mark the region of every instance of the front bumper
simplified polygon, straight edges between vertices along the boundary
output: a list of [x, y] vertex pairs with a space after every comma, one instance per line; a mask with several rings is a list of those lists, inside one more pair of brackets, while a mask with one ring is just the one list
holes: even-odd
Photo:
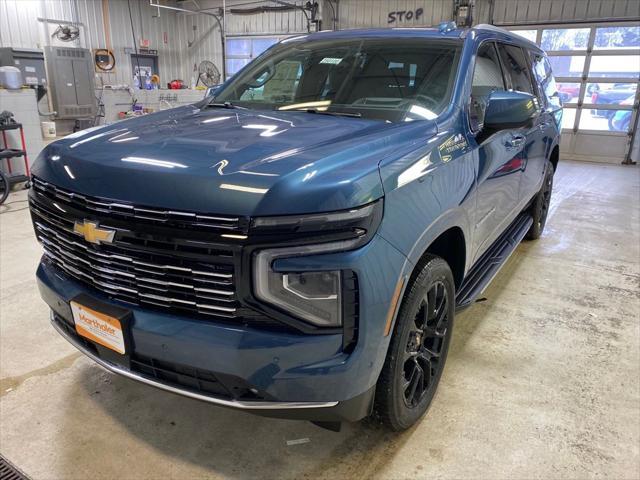
[[[272, 331], [203, 321], [127, 305], [133, 314], [130, 329], [133, 351], [138, 356], [240, 379], [260, 394], [258, 399], [231, 399], [201, 392], [131, 368], [131, 364], [103, 348], [97, 348], [75, 334], [69, 301], [81, 294], [87, 294], [104, 303], [115, 303], [107, 297], [66, 276], [43, 259], [36, 273], [41, 294], [52, 310], [54, 327], [77, 348], [108, 370], [162, 389], [215, 404], [269, 416], [320, 421], [358, 421], [370, 412], [375, 384], [385, 356], [388, 340], [383, 334], [385, 319], [395, 282], [407, 260], [380, 237], [375, 237], [368, 245], [357, 251], [324, 256], [324, 265], [334, 262], [344, 268], [352, 268], [362, 280], [360, 294], [360, 324], [356, 348], [349, 354], [342, 352], [342, 334], [318, 335]], [[299, 259], [309, 269], [318, 259]]]
[[297, 402], [229, 400], [201, 394], [182, 388], [178, 388], [169, 384], [133, 371], [101, 358], [89, 349], [65, 328], [55, 313], [51, 310], [51, 323], [55, 330], [81, 352], [108, 371], [121, 375], [128, 378], [169, 392], [221, 406], [243, 410], [258, 415], [281, 418], [331, 422], [332, 421], [356, 421], [366, 416], [370, 413], [373, 401], [374, 387], [354, 398], [343, 402]]

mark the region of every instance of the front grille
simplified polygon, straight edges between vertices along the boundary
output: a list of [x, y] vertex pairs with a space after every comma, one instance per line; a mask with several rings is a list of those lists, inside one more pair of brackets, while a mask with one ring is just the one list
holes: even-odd
[[257, 400], [266, 401], [271, 400], [270, 396], [262, 393], [238, 377], [213, 372], [170, 362], [164, 361], [141, 355], [134, 355], [131, 360], [131, 370], [153, 378], [166, 384], [177, 386], [206, 395], [229, 400]]
[[[35, 231], [49, 261], [68, 275], [118, 300], [136, 305], [143, 305], [186, 312], [200, 316], [213, 316], [223, 318], [234, 318], [242, 314], [236, 296], [234, 262], [235, 248], [217, 243], [212, 232], [201, 230], [215, 228], [209, 225], [195, 229], [195, 222], [188, 231], [177, 226], [167, 227], [174, 219], [164, 221], [164, 226], [150, 234], [147, 226], [139, 226], [134, 216], [127, 222], [117, 223], [121, 215], [111, 210], [96, 214], [95, 206], [88, 207], [86, 196], [79, 196], [34, 179], [34, 188], [29, 199]], [[92, 244], [74, 232], [74, 221], [98, 220], [101, 227], [117, 230], [113, 244]], [[129, 209], [136, 212], [136, 206]]]

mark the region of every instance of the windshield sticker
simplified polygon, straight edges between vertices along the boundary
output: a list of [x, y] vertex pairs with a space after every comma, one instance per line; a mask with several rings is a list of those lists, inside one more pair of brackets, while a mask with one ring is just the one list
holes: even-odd
[[463, 134], [457, 134], [453, 135], [443, 142], [438, 148], [441, 158], [443, 162], [447, 162], [451, 160], [454, 153], [461, 150], [466, 149], [467, 145], [467, 141]]
[[336, 65], [342, 62], [342, 58], [325, 57], [320, 62], [320, 64], [329, 64]]

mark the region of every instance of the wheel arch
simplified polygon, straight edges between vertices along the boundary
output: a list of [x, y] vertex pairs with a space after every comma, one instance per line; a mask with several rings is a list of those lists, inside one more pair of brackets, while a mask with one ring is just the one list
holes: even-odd
[[449, 265], [454, 276], [456, 289], [460, 286], [473, 256], [471, 241], [471, 234], [472, 224], [467, 212], [460, 208], [456, 208], [448, 211], [438, 217], [413, 245], [406, 255], [411, 265], [411, 272], [404, 271], [404, 275], [408, 280], [414, 277], [416, 271], [424, 264], [424, 260], [427, 254], [436, 255], [444, 259]]
[[423, 254], [423, 256], [429, 254], [435, 255], [444, 259], [448, 264], [453, 274], [456, 290], [460, 287], [464, 278], [466, 262], [466, 242], [463, 230], [459, 227], [455, 226], [450, 228], [438, 236], [429, 246]]
[[429, 243], [415, 263], [406, 286], [409, 286], [414, 278], [418, 275], [427, 259], [429, 255], [434, 255], [443, 259], [449, 266], [453, 274], [456, 289], [460, 287], [464, 278], [467, 256], [467, 252], [465, 236], [463, 230], [458, 226], [452, 226], [441, 233]]
[[415, 279], [419, 274], [430, 256], [437, 256], [443, 259], [449, 266], [454, 278], [454, 285], [456, 290], [461, 286], [467, 269], [468, 247], [463, 228], [454, 224], [441, 231], [428, 244], [422, 251], [407, 262], [399, 284], [402, 288], [401, 293], [393, 306], [393, 316], [388, 319], [386, 332], [393, 332], [397, 321], [397, 317]]

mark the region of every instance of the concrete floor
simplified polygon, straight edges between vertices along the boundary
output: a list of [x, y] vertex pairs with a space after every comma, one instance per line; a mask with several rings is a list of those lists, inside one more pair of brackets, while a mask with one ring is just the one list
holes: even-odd
[[[390, 434], [371, 422], [345, 426], [340, 434], [322, 430], [308, 423], [264, 419], [183, 398], [106, 373], [67, 344], [49, 326], [47, 309], [37, 293], [33, 275], [40, 252], [31, 230], [22, 192], [11, 195], [8, 205], [0, 208], [0, 452], [35, 479], [90, 478], [96, 479], [189, 478], [492, 478], [640, 478], [640, 169], [631, 167], [563, 162], [557, 173], [552, 209], [545, 234], [539, 241], [522, 244], [485, 293], [487, 299], [458, 316], [451, 350], [442, 383], [428, 416], [414, 428], [402, 434]], [[287, 440], [308, 439], [307, 443], [288, 445]]]

